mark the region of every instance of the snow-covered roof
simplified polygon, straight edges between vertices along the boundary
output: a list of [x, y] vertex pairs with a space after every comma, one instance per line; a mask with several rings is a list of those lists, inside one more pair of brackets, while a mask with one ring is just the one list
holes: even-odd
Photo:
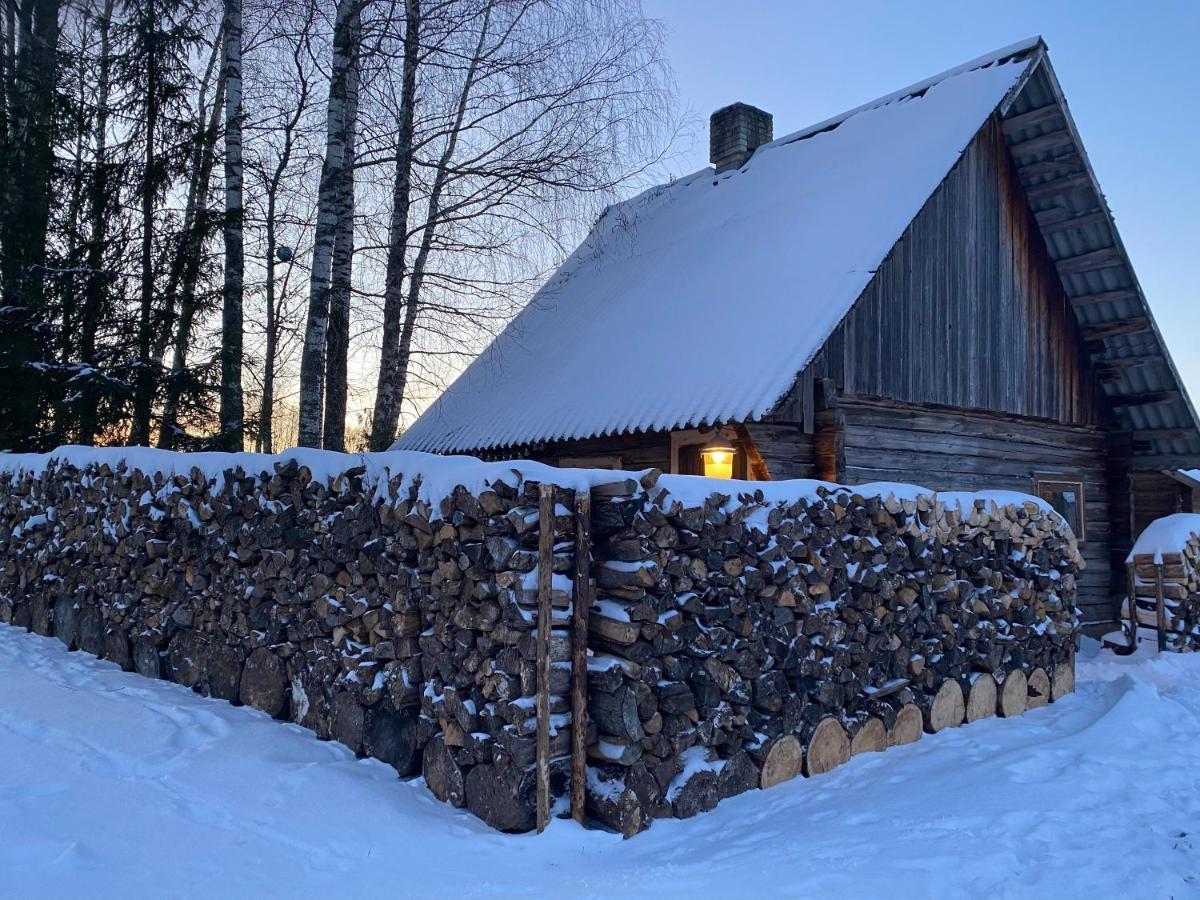
[[868, 285], [879, 265], [978, 131], [1026, 73], [1036, 40], [1007, 48], [759, 148], [742, 168], [717, 175], [709, 168], [649, 190], [604, 212], [590, 234], [502, 333], [395, 444], [396, 448], [449, 452], [758, 419], [770, 412]]

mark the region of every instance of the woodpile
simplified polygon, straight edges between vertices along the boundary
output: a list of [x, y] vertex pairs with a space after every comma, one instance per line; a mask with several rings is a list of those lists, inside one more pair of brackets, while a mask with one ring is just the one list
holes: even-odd
[[725, 771], [738, 771], [723, 790], [773, 786], [801, 774], [820, 775], [857, 754], [910, 742], [930, 733], [995, 714], [1012, 715], [1049, 698], [1049, 677], [1073, 667], [1075, 577], [1083, 564], [1074, 539], [1058, 518], [1032, 501], [1000, 506], [980, 498], [966, 511], [924, 495], [904, 500], [823, 487], [790, 503], [769, 503], [761, 493], [711, 496], [702, 502], [674, 496], [670, 488], [686, 489], [681, 481], [665, 477], [644, 491], [629, 483], [625, 493], [594, 498], [596, 598], [591, 611], [589, 706], [598, 734], [588, 786], [591, 813], [626, 834], [646, 827], [653, 818], [690, 816], [720, 800]]
[[[1131, 596], [1135, 598], [1138, 624], [1146, 628], [1158, 629], [1160, 625], [1160, 607], [1164, 649], [1186, 652], [1200, 649], [1200, 534], [1192, 534], [1177, 551], [1134, 555], [1128, 563]], [[1127, 598], [1125, 616], [1129, 615]]]
[[735, 794], [833, 770], [855, 755], [911, 743], [924, 734], [1040, 705], [1073, 690], [1074, 590], [1081, 559], [1070, 531], [1036, 502], [946, 504], [935, 496], [866, 496], [849, 489], [803, 485], [784, 502], [756, 493], [696, 495], [717, 483], [650, 472], [592, 477], [591, 493], [534, 481], [518, 467], [432, 495], [410, 477], [346, 456], [346, 468], [319, 477], [293, 457], [264, 472], [150, 472], [94, 461], [82, 469], [60, 461], [34, 473], [0, 473], [0, 617], [150, 677], [162, 677], [299, 724], [393, 765], [403, 775], [421, 773], [433, 794], [507, 832], [540, 828], [569, 792], [574, 811], [630, 836], [660, 817], [691, 817]]
[[[536, 483], [495, 481], [477, 496], [460, 487], [438, 501], [419, 499], [418, 482], [398, 475], [379, 485], [358, 465], [326, 481], [292, 460], [260, 475], [234, 469], [212, 478], [197, 469], [180, 476], [100, 464], [84, 470], [54, 463], [44, 474], [0, 477], [0, 621], [13, 622], [152, 677], [169, 678], [203, 693], [252, 706], [392, 764], [403, 776], [423, 772], [433, 793], [507, 831], [531, 828], [533, 805], [536, 589], [539, 526]], [[559, 582], [573, 565], [570, 516], [555, 517], [553, 625], [549, 640], [551, 753], [560, 757], [569, 752], [569, 591]], [[561, 795], [565, 784], [565, 767], [557, 762], [552, 787]], [[569, 508], [574, 493], [558, 489], [556, 510]]]

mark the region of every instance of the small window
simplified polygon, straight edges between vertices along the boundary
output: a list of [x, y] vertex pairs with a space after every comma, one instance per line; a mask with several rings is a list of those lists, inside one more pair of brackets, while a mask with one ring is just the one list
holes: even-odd
[[1036, 482], [1036, 493], [1040, 498], [1048, 503], [1067, 521], [1079, 542], [1085, 540], [1085, 519], [1082, 481], [1057, 478], [1038, 478]]

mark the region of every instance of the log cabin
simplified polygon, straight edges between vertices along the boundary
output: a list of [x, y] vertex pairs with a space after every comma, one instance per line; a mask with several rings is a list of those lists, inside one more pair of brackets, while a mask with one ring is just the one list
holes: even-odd
[[1200, 466], [1198, 418], [1151, 314], [1040, 37], [986, 56], [777, 140], [770, 114], [739, 102], [710, 117], [711, 166], [606, 209], [586, 239], [497, 338], [398, 440], [399, 448], [503, 458], [527, 457], [561, 465], [642, 468], [756, 480], [815, 478], [847, 484], [881, 481], [914, 483], [938, 490], [1016, 489], [1048, 499], [1072, 523], [1088, 565], [1079, 590], [1080, 618], [1096, 632], [1115, 619], [1131, 540], [1149, 521], [1180, 507], [1179, 470]]

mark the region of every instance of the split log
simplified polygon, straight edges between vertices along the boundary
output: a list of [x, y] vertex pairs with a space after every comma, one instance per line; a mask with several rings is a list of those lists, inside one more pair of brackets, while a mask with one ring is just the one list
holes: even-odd
[[927, 732], [936, 733], [948, 727], [956, 727], [963, 723], [965, 715], [965, 704], [962, 687], [954, 679], [947, 679], [942, 684], [924, 714], [924, 727]]
[[851, 756], [867, 752], [877, 752], [885, 750], [888, 745], [888, 738], [886, 728], [881, 720], [875, 717], [870, 717], [860, 727], [851, 741], [850, 750]]
[[848, 761], [851, 755], [851, 744], [843, 726], [835, 717], [830, 716], [823, 719], [818, 723], [809, 740], [805, 755], [805, 774], [809, 776], [823, 774]]
[[803, 749], [798, 739], [793, 735], [785, 735], [774, 742], [768, 750], [763, 764], [760, 783], [761, 788], [766, 789], [794, 778], [801, 773], [803, 757]]
[[1023, 670], [1017, 669], [1009, 672], [1000, 688], [998, 706], [999, 715], [1009, 717], [1021, 714], [1025, 711], [1028, 700], [1028, 680]]
[[966, 722], [971, 723], [995, 715], [997, 710], [997, 687], [995, 679], [990, 673], [977, 673], [972, 679], [966, 705]]
[[510, 833], [528, 832], [536, 827], [536, 775], [531, 769], [507, 779], [492, 764], [480, 764], [471, 768], [465, 779], [466, 805], [470, 812], [497, 830]]
[[1050, 680], [1045, 671], [1041, 667], [1031, 670], [1027, 680], [1027, 690], [1028, 694], [1027, 709], [1039, 708], [1048, 704], [1051, 698], [1051, 687]]
[[916, 742], [923, 735], [923, 717], [920, 709], [915, 704], [905, 704], [897, 713], [895, 723], [888, 733], [888, 746], [891, 747]]
[[264, 712], [273, 717], [277, 717], [283, 714], [285, 707], [285, 681], [283, 667], [278, 657], [265, 648], [260, 647], [250, 654], [243, 669], [239, 690], [239, 698], [243, 704]]
[[1068, 694], [1074, 692], [1075, 688], [1074, 655], [1072, 654], [1068, 660], [1059, 663], [1054, 670], [1051, 695], [1053, 701], [1057, 701]]
[[440, 736], [436, 736], [425, 746], [422, 756], [422, 773], [427, 786], [438, 799], [460, 808], [466, 805], [465, 784], [463, 772]]

